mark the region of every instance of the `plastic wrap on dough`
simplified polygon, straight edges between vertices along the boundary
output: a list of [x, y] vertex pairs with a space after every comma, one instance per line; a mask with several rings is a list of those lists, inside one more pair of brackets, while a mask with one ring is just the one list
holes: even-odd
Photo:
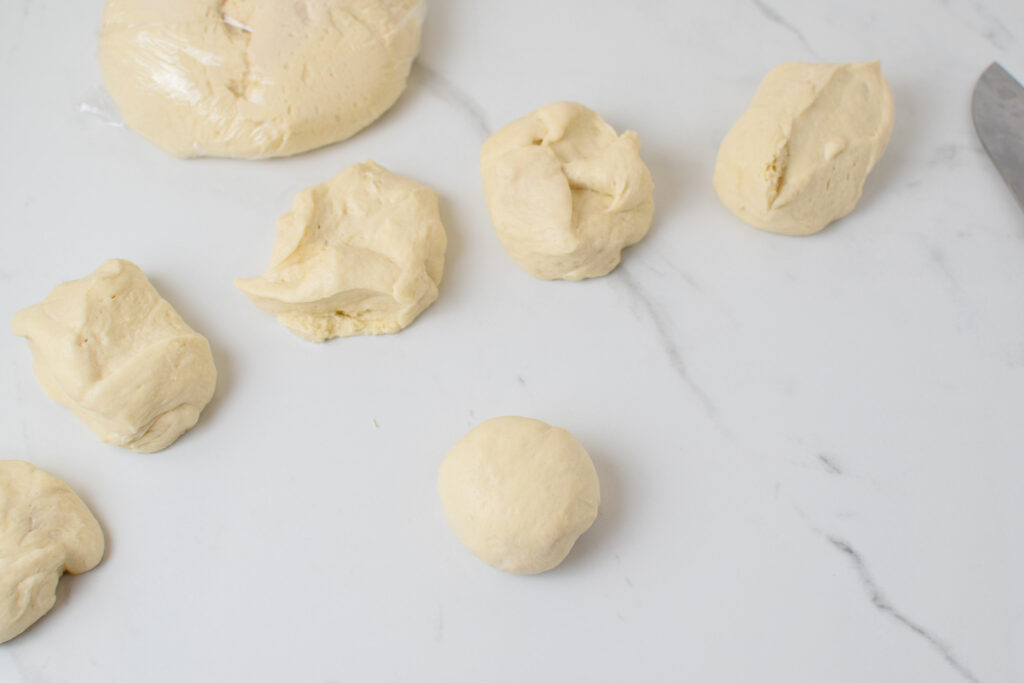
[[107, 0], [98, 55], [105, 84], [127, 125], [166, 151], [179, 157], [210, 156], [257, 158], [295, 154], [348, 138], [388, 110], [404, 89], [412, 63], [418, 51], [424, 11], [423, 0], [213, 0]]

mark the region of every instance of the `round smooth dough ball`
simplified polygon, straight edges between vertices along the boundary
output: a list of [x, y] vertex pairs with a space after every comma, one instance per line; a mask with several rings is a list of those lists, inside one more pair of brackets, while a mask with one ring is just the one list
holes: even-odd
[[622, 249], [641, 240], [649, 230], [654, 210], [653, 181], [639, 154], [640, 138], [631, 130], [620, 136], [597, 113], [580, 104], [563, 102], [547, 105], [502, 128], [486, 141], [481, 152], [481, 167], [486, 200], [495, 229], [506, 251], [521, 268], [538, 278], [575, 280], [606, 275], [620, 263]]
[[85, 504], [65, 483], [24, 461], [4, 460], [0, 462], [0, 643], [8, 641], [24, 631], [55, 605], [57, 584], [63, 573], [79, 574], [94, 568], [102, 560], [105, 544], [102, 530]]
[[742, 220], [762, 230], [789, 235], [811, 235], [854, 210], [868, 175], [885, 150], [893, 127], [893, 98], [878, 62], [845, 64], [786, 63], [774, 69], [762, 80], [749, 107], [723, 140], [717, 158], [713, 184], [721, 202]]
[[320, 342], [339, 336], [394, 333], [404, 328], [436, 300], [443, 271], [447, 238], [439, 215], [438, 196], [432, 189], [369, 162], [352, 165], [330, 181], [302, 191], [295, 198], [292, 209], [278, 220], [278, 232], [269, 268], [260, 277], [236, 279], [236, 286], [263, 310], [276, 316], [279, 322], [304, 339]]
[[128, 126], [174, 156], [274, 157], [299, 153], [348, 138], [384, 113], [404, 90], [411, 65], [418, 51], [424, 10], [423, 0], [106, 0], [98, 55], [104, 81]]
[[568, 432], [535, 419], [520, 417], [499, 417], [483, 422], [468, 433], [450, 450], [440, 468], [439, 491], [445, 515], [462, 543], [481, 560], [499, 569], [512, 573], [535, 574], [557, 567], [568, 554], [578, 537], [591, 526], [597, 515], [600, 499], [598, 478], [590, 457], [579, 442]]

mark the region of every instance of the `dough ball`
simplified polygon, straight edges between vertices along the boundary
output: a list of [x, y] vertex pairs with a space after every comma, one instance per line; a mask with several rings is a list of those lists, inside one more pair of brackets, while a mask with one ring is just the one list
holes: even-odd
[[412, 62], [418, 52], [424, 9], [423, 0], [106, 0], [98, 55], [104, 82], [128, 126], [174, 156], [274, 157], [299, 153], [348, 138], [383, 114], [403, 92]]
[[55, 602], [57, 584], [63, 573], [79, 574], [88, 571], [98, 565], [104, 553], [104, 538], [101, 528], [86, 506], [65, 483], [25, 462], [14, 460], [2, 460], [0, 464], [0, 643], [8, 641], [24, 631], [52, 608]]
[[891, 93], [878, 62], [846, 64], [786, 63], [771, 71], [759, 85], [750, 106], [725, 137], [719, 151], [714, 176], [714, 187], [723, 204], [745, 222], [767, 231], [792, 235], [813, 234], [852, 211], [861, 195], [865, 179], [886, 148], [893, 125], [893, 103]]
[[439, 491], [445, 515], [459, 538], [472, 553], [494, 567], [512, 573], [535, 574], [554, 568], [563, 561], [579, 536], [591, 526], [597, 515], [600, 498], [598, 477], [589, 456], [580, 443], [568, 432], [535, 419], [519, 417], [499, 417], [484, 422], [469, 432], [450, 450], [440, 468]]
[[200, 412], [212, 398], [217, 374], [208, 341], [190, 328], [152, 286], [138, 266], [125, 260], [110, 259], [86, 278], [61, 284], [40, 303], [18, 312], [12, 322], [12, 332], [27, 339], [34, 358], [34, 370], [39, 383], [51, 398], [66, 406], [103, 441], [141, 453], [157, 451], [167, 447], [197, 422]]
[[551, 103], [502, 128], [487, 140], [482, 149], [481, 166], [486, 200], [495, 229], [507, 252], [519, 266], [537, 278], [575, 280], [606, 275], [620, 263], [622, 249], [641, 240], [649, 229], [654, 209], [652, 179], [639, 154], [640, 139], [632, 130], [620, 136], [595, 112], [578, 103]]
[[437, 298], [444, 265], [446, 234], [440, 219], [436, 192], [369, 161], [351, 166], [328, 182], [299, 192], [291, 210], [277, 221], [278, 233], [268, 270], [260, 277], [236, 280], [236, 286], [255, 303], [300, 337], [318, 342], [339, 336], [394, 333], [406, 327]]

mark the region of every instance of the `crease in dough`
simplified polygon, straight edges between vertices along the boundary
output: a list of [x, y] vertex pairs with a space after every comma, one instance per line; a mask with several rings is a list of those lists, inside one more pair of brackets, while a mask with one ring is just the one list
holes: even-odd
[[369, 161], [351, 166], [327, 183], [301, 191], [295, 198], [292, 209], [277, 221], [278, 232], [268, 269], [260, 277], [236, 279], [236, 287], [248, 295], [253, 302], [299, 336], [318, 343], [337, 336], [394, 333], [406, 327], [437, 298], [447, 242], [435, 191]]

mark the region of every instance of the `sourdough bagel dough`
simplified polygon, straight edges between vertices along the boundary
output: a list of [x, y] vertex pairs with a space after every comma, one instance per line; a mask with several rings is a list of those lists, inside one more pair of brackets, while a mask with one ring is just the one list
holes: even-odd
[[640, 139], [632, 130], [620, 136], [597, 113], [579, 104], [563, 102], [547, 105], [502, 128], [485, 142], [480, 159], [486, 200], [495, 229], [507, 252], [519, 266], [537, 278], [575, 280], [606, 275], [620, 263], [622, 249], [639, 241], [649, 230], [654, 208], [652, 179], [639, 154]]
[[255, 303], [300, 337], [318, 342], [339, 336], [394, 333], [404, 328], [437, 298], [444, 265], [446, 234], [440, 219], [436, 192], [369, 161], [351, 166], [326, 183], [301, 191], [295, 198], [292, 209], [277, 220], [278, 233], [268, 270], [260, 277], [236, 280], [236, 286]]
[[86, 506], [65, 483], [25, 462], [14, 460], [1, 460], [0, 465], [0, 643], [8, 641], [24, 631], [52, 608], [55, 602], [57, 584], [63, 573], [79, 574], [88, 571], [98, 565], [104, 553], [104, 538], [101, 528]]
[[776, 68], [763, 79], [748, 109], [735, 124], [720, 145], [714, 176], [714, 187], [723, 204], [744, 221], [756, 227], [781, 234], [808, 236], [852, 211], [860, 197], [867, 176], [887, 146], [893, 126], [893, 99], [878, 62], [845, 64], [786, 63]]
[[157, 292], [136, 264], [112, 258], [87, 277], [60, 285], [40, 303], [18, 312], [12, 322], [12, 332], [27, 339], [34, 358], [34, 370], [39, 383], [51, 398], [66, 406], [103, 441], [141, 453], [157, 451], [167, 447], [197, 422], [200, 413], [212, 397], [217, 376], [208, 340], [191, 329]]
[[402, 93], [419, 45], [424, 9], [423, 0], [174, 0], [107, 0], [99, 46], [99, 59], [104, 82], [128, 126], [175, 156], [273, 157], [295, 154], [348, 138], [384, 113]]
[[445, 515], [459, 538], [472, 553], [494, 567], [512, 573], [535, 574], [557, 567], [568, 554], [578, 537], [591, 526], [596, 517], [600, 500], [598, 477], [589, 456], [580, 443], [565, 430], [551, 426], [539, 420], [521, 417], [500, 417], [485, 421], [466, 434], [448, 453], [439, 471], [439, 491]]

